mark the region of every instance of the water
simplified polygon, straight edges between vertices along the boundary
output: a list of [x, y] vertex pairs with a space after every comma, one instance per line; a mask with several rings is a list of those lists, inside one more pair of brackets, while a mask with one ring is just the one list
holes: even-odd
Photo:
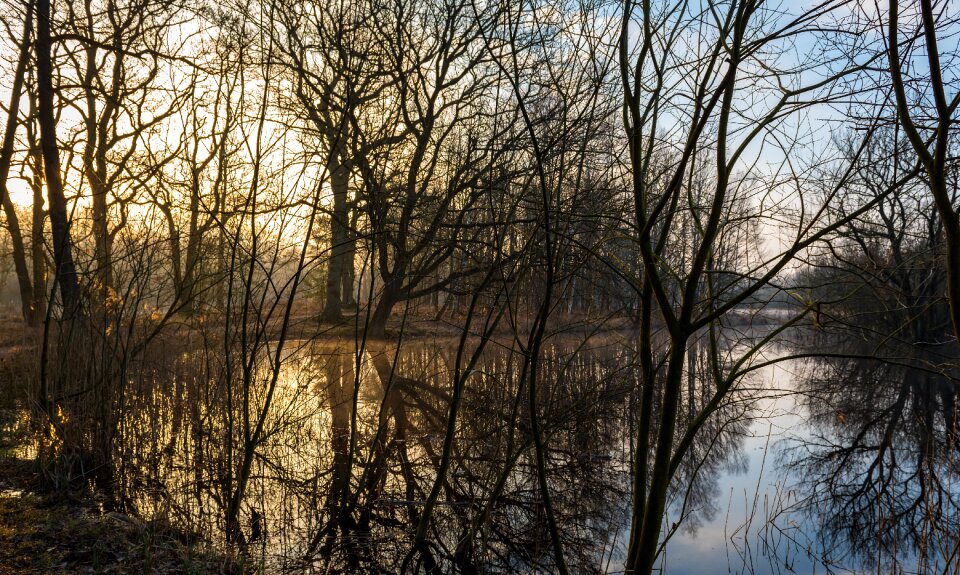
[[[440, 460], [456, 364], [456, 340], [415, 341], [357, 348], [350, 344], [300, 342], [287, 354], [264, 422], [265, 440], [257, 446], [238, 522], [249, 551], [272, 571], [399, 571], [411, 544]], [[886, 407], [856, 396], [862, 414], [845, 413], [838, 389], [858, 389], [849, 379], [824, 377], [849, 372], [830, 364], [791, 360], [759, 369], [747, 377], [710, 420], [677, 474], [665, 527], [678, 523], [659, 564], [665, 573], [733, 573], [942, 572], [956, 530], [950, 482], [924, 491], [937, 496], [941, 514], [931, 521], [934, 507], [926, 502], [907, 515], [889, 501], [878, 500], [876, 512], [844, 523], [842, 505], [873, 494], [846, 494], [830, 481], [830, 443], [857, 442], [856, 425], [882, 419]], [[567, 560], [577, 573], [621, 571], [629, 525], [631, 468], [637, 371], [631, 336], [624, 334], [592, 338], [556, 337], [547, 344], [537, 404], [548, 447], [549, 484]], [[517, 394], [524, 356], [508, 341], [500, 341], [484, 350], [467, 381], [450, 466], [429, 526], [433, 557], [448, 569], [455, 563], [463, 572], [552, 572], [551, 546], [535, 470], [526, 393]], [[236, 485], [244, 427], [243, 387], [209, 375], [213, 354], [184, 354], [172, 374], [143, 369], [128, 391], [128, 415], [119, 429], [118, 482], [122, 504], [148, 516], [161, 516], [186, 529], [216, 540], [224, 533], [227, 502]], [[706, 364], [702, 349], [694, 347], [681, 411], [692, 414], [707, 401], [712, 388], [699, 374]], [[943, 480], [954, 477], [953, 444], [941, 423], [927, 429], [941, 443], [919, 467], [938, 471]], [[247, 419], [254, 425], [268, 396], [269, 372], [263, 368], [247, 394]], [[898, 459], [890, 468], [906, 471], [913, 444], [899, 436], [892, 439]], [[875, 490], [879, 498], [916, 495], [910, 477], [900, 477], [891, 493]], [[791, 353], [787, 347], [770, 346], [766, 358]], [[937, 401], [943, 405], [954, 388], [946, 386]], [[930, 473], [912, 480], [930, 482]]]

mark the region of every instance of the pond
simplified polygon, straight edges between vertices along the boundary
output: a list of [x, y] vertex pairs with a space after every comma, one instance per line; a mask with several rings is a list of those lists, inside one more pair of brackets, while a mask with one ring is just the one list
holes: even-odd
[[[658, 564], [664, 573], [801, 573], [883, 571], [942, 572], [955, 550], [958, 517], [952, 481], [957, 472], [951, 428], [955, 387], [945, 384], [932, 393], [929, 380], [918, 386], [912, 373], [894, 380], [885, 363], [789, 359], [758, 369], [745, 378], [711, 418], [676, 474], [664, 530], [671, 534]], [[417, 340], [393, 343], [296, 342], [284, 359], [239, 514], [239, 528], [246, 553], [270, 572], [401, 572], [441, 463], [454, 378], [464, 374], [465, 358], [457, 370], [457, 340]], [[509, 340], [488, 343], [467, 376], [448, 469], [428, 524], [431, 555], [443, 572], [552, 573], [551, 542], [537, 476], [520, 348]], [[631, 335], [609, 333], [595, 337], [558, 336], [548, 339], [538, 393], [539, 416], [547, 448], [548, 483], [567, 562], [575, 572], [622, 572], [629, 525], [638, 372]], [[184, 354], [172, 375], [139, 378], [119, 430], [116, 482], [121, 505], [217, 540], [225, 531], [225, 514], [245, 434], [265, 403], [268, 372], [245, 392], [221, 378], [210, 379], [209, 354]], [[690, 347], [682, 410], [689, 418], [711, 395], [703, 346]], [[770, 344], [767, 359], [793, 353], [787, 346]], [[742, 346], [743, 332], [727, 344]]]

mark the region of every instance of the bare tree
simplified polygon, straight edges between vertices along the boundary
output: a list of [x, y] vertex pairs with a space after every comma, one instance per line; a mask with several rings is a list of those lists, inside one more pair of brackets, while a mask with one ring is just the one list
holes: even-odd
[[[487, 122], [488, 114], [509, 113], [498, 109], [494, 68], [480, 42], [480, 25], [466, 4], [455, 2], [406, 3], [400, 0], [376, 16], [389, 68], [393, 89], [387, 97], [397, 111], [401, 137], [372, 154], [358, 155], [363, 189], [363, 205], [371, 246], [382, 288], [368, 329], [373, 336], [382, 336], [394, 305], [447, 288], [457, 279], [478, 274], [485, 268], [482, 262], [470, 262], [469, 250], [492, 224], [476, 218], [484, 196], [494, 185], [490, 177], [512, 134], [512, 122]], [[457, 254], [466, 264], [460, 269], [443, 268]], [[369, 141], [373, 138], [362, 132], [359, 141]], [[357, 118], [352, 120], [358, 130], [364, 130]]]
[[35, 43], [37, 77], [39, 138], [48, 197], [54, 249], [55, 278], [59, 286], [65, 317], [71, 318], [80, 313], [81, 295], [76, 267], [74, 262], [70, 222], [61, 174], [61, 166], [54, 107], [55, 90], [53, 82], [51, 25], [52, 21], [49, 0], [38, 0], [36, 6], [36, 38]]
[[[814, 104], [825, 105], [848, 96], [846, 81], [880, 56], [878, 52], [840, 55], [839, 60], [810, 58], [795, 66], [773, 58], [794, 40], [856, 36], [857, 29], [841, 19], [840, 2], [827, 2], [803, 11], [779, 13], [759, 2], [739, 1], [692, 6], [684, 2], [640, 3], [625, 1], [619, 46], [624, 103], [624, 126], [629, 145], [630, 187], [634, 202], [634, 236], [642, 261], [641, 276], [634, 281], [640, 298], [641, 397], [633, 475], [633, 513], [626, 567], [627, 573], [651, 573], [664, 544], [676, 530], [676, 524], [664, 531], [670, 485], [694, 438], [744, 375], [769, 362], [756, 359], [765, 342], [805, 317], [806, 309], [730, 356], [718, 346], [718, 332], [733, 311], [771, 283], [800, 254], [845, 222], [873, 208], [877, 200], [837, 218], [827, 208], [851, 174], [851, 158], [841, 158], [830, 164], [834, 175], [827, 193], [814, 199], [804, 194], [804, 172], [797, 167], [797, 140], [782, 137], [780, 128]], [[713, 395], [686, 423], [680, 413], [686, 355], [701, 333], [709, 347]], [[780, 205], [790, 205], [795, 219], [779, 245], [756, 246], [737, 258], [722, 255], [752, 222], [762, 227], [779, 218]], [[782, 158], [774, 172], [760, 171], [750, 146], [759, 146]], [[688, 220], [687, 249], [671, 249], [677, 225]], [[711, 171], [704, 188], [689, 185], [695, 169]], [[854, 160], [874, 131], [869, 123], [855, 149]], [[786, 191], [788, 200], [773, 201]], [[813, 154], [832, 153], [826, 148]]]
[[33, 284], [27, 265], [26, 249], [18, 216], [7, 187], [11, 166], [15, 151], [16, 133], [19, 125], [20, 103], [24, 90], [25, 79], [30, 58], [30, 41], [33, 25], [33, 4], [26, 4], [25, 11], [22, 39], [19, 43], [19, 51], [11, 89], [6, 125], [0, 150], [0, 196], [12, 245], [12, 253], [20, 294], [23, 319], [30, 325], [37, 325], [39, 318], [38, 309], [34, 307]]
[[[395, 80], [388, 74], [380, 36], [374, 26], [380, 6], [367, 2], [312, 2], [294, 6], [280, 7], [278, 20], [281, 24], [278, 42], [293, 79], [295, 98], [291, 105], [304, 112], [302, 143], [309, 152], [320, 159], [324, 170], [329, 173], [332, 202], [329, 218], [330, 253], [324, 295], [322, 317], [330, 321], [340, 321], [343, 307], [355, 306], [355, 263], [358, 208], [360, 190], [356, 189], [358, 176], [357, 157], [377, 154], [376, 150], [402, 137], [391, 130], [391, 115], [374, 116], [373, 109], [387, 112], [377, 105]], [[377, 136], [367, 127], [367, 138], [359, 138], [357, 124], [383, 126]]]
[[[939, 31], [949, 27], [956, 18], [945, 2], [938, 6], [931, 0], [921, 0], [916, 5], [906, 41], [901, 44], [901, 9], [898, 1], [894, 0], [889, 5], [887, 58], [896, 105], [898, 122], [916, 153], [927, 177], [930, 191], [943, 224], [947, 263], [947, 287], [954, 331], [960, 338], [960, 216], [957, 212], [955, 191], [948, 186], [948, 174], [952, 168], [951, 146], [953, 141], [951, 129], [960, 100], [960, 93], [949, 100], [946, 91], [956, 83], [953, 71], [955, 53], [942, 53], [938, 38]], [[923, 51], [926, 55], [926, 66], [921, 72], [905, 67], [904, 60]], [[918, 114], [912, 111], [917, 105], [922, 111]], [[918, 26], [912, 25], [918, 18], [920, 22]], [[926, 105], [932, 96], [932, 105]], [[914, 95], [908, 97], [908, 89]]]

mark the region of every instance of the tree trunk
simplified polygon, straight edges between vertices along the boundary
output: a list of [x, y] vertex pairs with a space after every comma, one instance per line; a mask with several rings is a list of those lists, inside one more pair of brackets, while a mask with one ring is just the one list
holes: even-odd
[[324, 308], [322, 318], [329, 321], [339, 321], [342, 317], [343, 300], [341, 296], [341, 290], [344, 283], [344, 277], [345, 261], [347, 253], [347, 235], [348, 213], [347, 200], [349, 168], [341, 164], [333, 166], [330, 172], [334, 204], [330, 222], [331, 247], [326, 284]]
[[652, 573], [658, 553], [659, 542], [671, 479], [670, 464], [676, 428], [688, 336], [684, 334], [672, 337], [670, 354], [668, 360], [666, 377], [663, 383], [664, 393], [654, 457], [654, 465], [651, 471], [649, 488], [645, 503], [642, 507], [637, 506], [635, 501], [633, 512], [643, 518], [634, 524], [641, 531], [631, 533], [630, 540], [633, 545], [632, 553], [627, 559], [626, 572], [647, 575]]
[[343, 308], [357, 308], [357, 303], [354, 291], [356, 283], [356, 271], [355, 267], [356, 249], [356, 240], [353, 235], [352, 230], [348, 230], [346, 241], [342, 269], [341, 304]]
[[[84, 171], [91, 189], [95, 272], [97, 280], [96, 291], [101, 305], [106, 303], [111, 285], [111, 244], [107, 222], [108, 212], [108, 186], [106, 182], [105, 142], [100, 136], [100, 127], [97, 115], [97, 93], [95, 89], [97, 78], [97, 47], [91, 43], [86, 49], [86, 68], [83, 83], [86, 101], [86, 141], [83, 157]], [[94, 33], [91, 23], [90, 35]], [[104, 110], [104, 115], [109, 114], [108, 110]], [[88, 3], [88, 19], [90, 7]]]
[[200, 240], [199, 225], [200, 197], [199, 182], [195, 172], [190, 201], [190, 217], [185, 259], [183, 271], [182, 283], [180, 287], [180, 301], [189, 314], [197, 313], [199, 305], [194, 301], [197, 295], [197, 284], [198, 268], [200, 260]]
[[31, 305], [33, 289], [27, 265], [25, 247], [18, 217], [7, 188], [7, 182], [14, 149], [20, 103], [23, 87], [26, 66], [29, 59], [29, 39], [32, 22], [32, 8], [28, 6], [19, 56], [12, 87], [7, 120], [0, 156], [0, 196], [5, 214], [13, 248], [13, 257], [21, 300], [21, 307], [23, 318], [29, 325], [36, 325], [36, 316]]
[[37, 19], [36, 50], [38, 93], [38, 121], [40, 128], [40, 142], [43, 159], [45, 179], [47, 184], [53, 241], [56, 279], [59, 284], [64, 310], [64, 318], [71, 318], [79, 311], [80, 288], [72, 253], [70, 223], [68, 219], [66, 201], [60, 176], [60, 161], [57, 141], [52, 66], [52, 44], [50, 28], [51, 13], [49, 0], [37, 0]]
[[[43, 162], [42, 155], [31, 124], [27, 124], [27, 133], [30, 149], [30, 164], [32, 175], [30, 183], [33, 201], [32, 208], [31, 239], [32, 288], [31, 309], [33, 314], [34, 326], [39, 325], [46, 317], [48, 296], [47, 289], [47, 264], [45, 246], [44, 230], [46, 215], [44, 208], [43, 185]], [[31, 115], [35, 115], [35, 105], [31, 98]]]
[[95, 275], [97, 279], [97, 291], [100, 304], [105, 304], [109, 296], [109, 292], [112, 282], [111, 264], [112, 260], [111, 247], [107, 222], [107, 189], [100, 182], [91, 186], [93, 193], [92, 212], [93, 218], [94, 252], [94, 261], [96, 266]]
[[18, 285], [21, 303], [21, 313], [24, 320], [30, 326], [36, 325], [36, 318], [32, 304], [33, 288], [26, 259], [26, 251], [18, 217], [13, 204], [4, 186], [0, 193], [3, 197], [3, 207], [12, 245], [12, 254]]
[[391, 278], [386, 284], [372, 316], [371, 321], [367, 329], [367, 336], [375, 338], [381, 338], [385, 337], [385, 328], [387, 321], [392, 313], [392, 309], [400, 299], [399, 289], [396, 287], [399, 283], [398, 279]]

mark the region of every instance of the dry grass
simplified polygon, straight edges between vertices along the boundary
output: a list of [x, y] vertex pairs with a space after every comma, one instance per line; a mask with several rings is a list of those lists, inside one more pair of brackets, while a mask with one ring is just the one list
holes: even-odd
[[240, 571], [232, 562], [223, 560], [211, 551], [200, 541], [192, 541], [166, 526], [139, 522], [118, 514], [103, 514], [87, 503], [58, 497], [45, 497], [15, 489], [6, 488], [0, 494], [0, 575], [39, 573], [111, 573], [122, 574], [145, 573], [180, 573], [189, 574], [230, 573]]
[[0, 319], [0, 439], [0, 575], [17, 574], [102, 573], [106, 574], [165, 573], [202, 574], [249, 572], [239, 564], [214, 551], [206, 542], [159, 521], [146, 522], [115, 513], [105, 513], [95, 495], [85, 491], [71, 491], [45, 494], [38, 461], [23, 458], [23, 448], [37, 431], [29, 419], [29, 397], [34, 375], [36, 335], [17, 321]]

